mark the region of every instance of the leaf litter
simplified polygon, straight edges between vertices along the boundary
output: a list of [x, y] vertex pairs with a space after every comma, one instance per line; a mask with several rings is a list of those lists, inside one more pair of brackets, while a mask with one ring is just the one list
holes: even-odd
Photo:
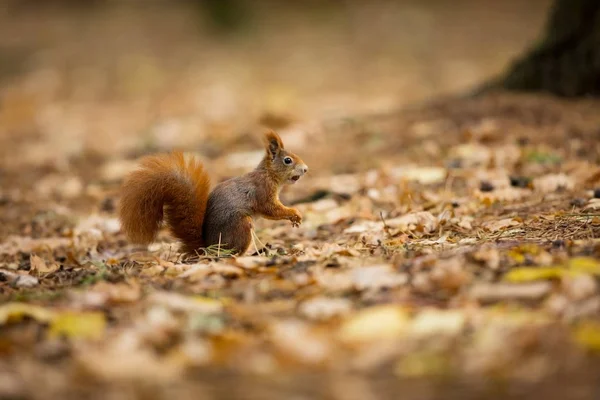
[[[256, 221], [256, 234], [261, 243], [244, 255], [235, 257], [215, 249], [203, 249], [194, 260], [182, 260], [172, 239], [163, 231], [152, 246], [135, 246], [126, 240], [115, 217], [119, 182], [134, 164], [125, 151], [97, 160], [80, 159], [68, 169], [55, 167], [48, 174], [36, 164], [20, 164], [32, 178], [33, 188], [17, 179], [3, 187], [2, 215], [6, 215], [0, 253], [0, 393], [31, 395], [29, 388], [7, 383], [15, 373], [27, 382], [53, 370], [54, 382], [39, 382], [64, 394], [79, 377], [83, 386], [151, 383], [163, 388], [173, 383], [193, 385], [194, 376], [223, 371], [238, 377], [277, 377], [288, 373], [349, 374], [391, 376], [396, 380], [450, 378], [474, 380], [501, 379], [518, 382], [543, 382], [559, 371], [584, 371], [596, 363], [600, 346], [600, 218], [597, 214], [598, 167], [595, 140], [599, 118], [586, 107], [550, 99], [506, 96], [456, 101], [441, 108], [411, 110], [386, 117], [365, 117], [360, 131], [344, 123], [329, 125], [320, 145], [329, 149], [329, 157], [314, 157], [308, 144], [322, 127], [297, 138], [312, 173], [281, 193], [283, 202], [299, 208], [305, 219], [297, 230], [282, 221]], [[206, 162], [216, 180], [232, 176], [251, 165], [243, 144]], [[356, 146], [377, 132], [386, 132], [386, 147], [338, 158], [336, 142]], [[230, 127], [226, 140], [244, 144], [245, 135]], [[557, 119], [529, 118], [549, 108], [558, 114]], [[207, 148], [225, 139], [206, 136]], [[582, 133], [575, 141], [568, 134], [573, 128]], [[436, 142], [422, 143], [430, 134]], [[48, 357], [61, 363], [49, 366]], [[368, 158], [373, 164], [359, 164]], [[457, 121], [451, 124], [430, 121]]]

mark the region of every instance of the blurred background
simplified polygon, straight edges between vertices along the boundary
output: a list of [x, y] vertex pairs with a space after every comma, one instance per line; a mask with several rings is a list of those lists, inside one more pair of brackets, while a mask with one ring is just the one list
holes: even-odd
[[75, 157], [123, 158], [165, 149], [182, 148], [212, 157], [234, 148], [256, 148], [256, 141], [247, 139], [261, 124], [283, 129], [293, 127], [309, 133], [287, 137], [291, 147], [301, 151], [312, 138], [324, 135], [314, 127], [321, 122], [388, 112], [443, 95], [463, 92], [501, 73], [540, 36], [552, 1], [548, 0], [454, 0], [357, 1], [309, 0], [106, 1], [6, 0], [0, 4], [0, 143], [3, 165], [12, 169], [21, 165], [58, 166]]

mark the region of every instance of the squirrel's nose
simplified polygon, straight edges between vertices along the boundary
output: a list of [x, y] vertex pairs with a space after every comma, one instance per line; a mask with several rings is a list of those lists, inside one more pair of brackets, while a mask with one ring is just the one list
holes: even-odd
[[307, 173], [308, 169], [308, 168], [305, 164], [301, 169], [303, 174]]

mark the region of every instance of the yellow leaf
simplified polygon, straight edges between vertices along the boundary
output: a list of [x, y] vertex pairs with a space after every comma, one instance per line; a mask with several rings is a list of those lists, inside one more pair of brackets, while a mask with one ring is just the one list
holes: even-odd
[[599, 261], [593, 258], [589, 257], [576, 257], [569, 260], [568, 264], [568, 268], [574, 271], [583, 273], [594, 274], [600, 274], [600, 265]]
[[41, 322], [47, 322], [51, 320], [53, 316], [52, 312], [42, 307], [32, 305], [25, 303], [8, 303], [0, 306], [0, 326], [12, 322], [16, 322], [25, 317], [29, 317]]
[[358, 342], [371, 341], [381, 339], [398, 337], [402, 332], [406, 331], [409, 325], [409, 316], [407, 311], [399, 307], [385, 305], [387, 306], [376, 306], [365, 309], [350, 318], [340, 327], [339, 334], [340, 339], [345, 342]]
[[395, 370], [396, 374], [406, 377], [417, 377], [439, 375], [449, 372], [450, 367], [449, 362], [446, 358], [441, 355], [432, 353], [415, 353], [413, 354], [409, 354], [401, 359], [396, 366]]
[[525, 257], [522, 253], [515, 251], [509, 251], [508, 254], [508, 256], [514, 260], [516, 264], [523, 264], [525, 261]]
[[508, 272], [503, 278], [507, 281], [517, 283], [559, 278], [570, 272], [564, 268], [556, 267], [522, 267], [520, 268], [515, 268]]
[[577, 343], [582, 346], [588, 349], [595, 351], [600, 351], [600, 322], [593, 322], [589, 321], [581, 324], [575, 329], [574, 334], [574, 338]]
[[600, 275], [600, 262], [595, 259], [587, 257], [577, 257], [568, 261], [567, 266], [533, 267], [526, 267], [514, 268], [505, 275], [504, 279], [511, 282], [526, 282], [540, 280], [560, 278], [570, 276], [576, 276], [582, 274], [589, 274]]
[[218, 313], [227, 302], [228, 304], [228, 299], [224, 298], [220, 299], [216, 299], [202, 296], [191, 296], [191, 299], [195, 301], [196, 304], [204, 307], [208, 310], [213, 310]]
[[104, 314], [100, 312], [66, 312], [57, 315], [51, 323], [49, 333], [50, 337], [65, 336], [71, 338], [96, 339], [100, 338], [103, 334], [106, 327], [106, 320]]

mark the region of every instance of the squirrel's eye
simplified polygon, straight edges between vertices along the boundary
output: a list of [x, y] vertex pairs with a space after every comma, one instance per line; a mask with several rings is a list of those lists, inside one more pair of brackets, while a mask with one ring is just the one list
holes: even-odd
[[284, 164], [288, 165], [292, 164], [293, 161], [291, 157], [285, 157], [283, 161], [284, 163]]

